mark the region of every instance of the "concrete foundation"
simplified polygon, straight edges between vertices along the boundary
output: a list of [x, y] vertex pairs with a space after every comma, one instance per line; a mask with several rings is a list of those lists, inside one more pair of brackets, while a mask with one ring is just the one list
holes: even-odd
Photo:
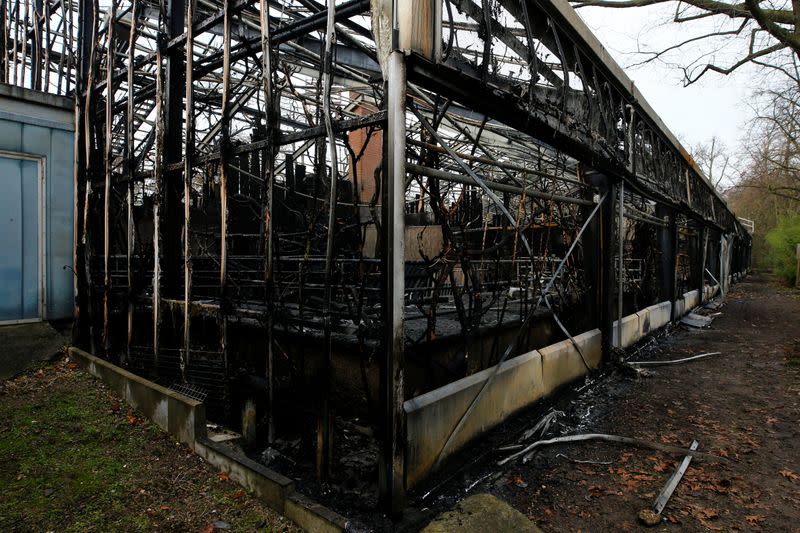
[[[630, 346], [636, 342], [641, 338], [639, 319], [638, 314], [634, 314], [623, 317], [622, 322], [622, 332], [621, 347], [624, 348]], [[619, 328], [619, 320], [613, 322], [613, 329], [612, 342], [614, 347], [620, 347], [620, 341], [618, 332]]]
[[[569, 339], [546, 347], [539, 350], [542, 358], [542, 377], [545, 394], [549, 394], [557, 389], [586, 374], [589, 369], [597, 368], [602, 360], [602, 351], [601, 334], [599, 328], [574, 337], [575, 342], [580, 348], [580, 353]], [[586, 360], [585, 364], [581, 352]]]
[[685, 311], [687, 312], [701, 304], [700, 303], [700, 294], [698, 289], [691, 291], [684, 294], [685, 306]]
[[[574, 337], [586, 361], [570, 340], [564, 340], [519, 356], [503, 363], [445, 453], [443, 459], [457, 451], [473, 439], [502, 422], [513, 414], [598, 367], [602, 359], [601, 332], [595, 329]], [[404, 407], [407, 416], [406, 483], [410, 488], [424, 478], [431, 470], [448, 438], [486, 381], [496, 370], [492, 367], [406, 401]], [[622, 319], [622, 346], [628, 347], [671, 321], [673, 304], [667, 301], [652, 306]], [[614, 322], [614, 342], [616, 346], [618, 324]], [[683, 313], [684, 305], [682, 299], [678, 309]]]
[[[484, 433], [513, 414], [575, 379], [586, 374], [588, 370], [575, 346], [568, 339], [535, 351], [528, 352], [503, 363], [445, 453], [443, 459], [461, 448], [474, 438]], [[496, 371], [494, 366], [404, 402], [404, 407], [407, 417], [406, 483], [409, 488], [425, 477], [432, 468], [449, 436], [490, 375]], [[593, 330], [574, 337], [590, 368], [596, 368], [602, 359], [600, 330]]]
[[188, 445], [208, 462], [225, 472], [235, 481], [271, 508], [283, 514], [306, 530], [312, 532], [344, 532], [349, 526], [346, 518], [312, 501], [295, 491], [294, 481], [250, 459], [238, 450], [228, 445], [212, 441], [207, 437], [205, 410], [203, 403], [191, 399], [147, 380], [72, 346], [69, 357], [91, 374], [101, 379], [130, 405], [140, 411], [154, 423]]

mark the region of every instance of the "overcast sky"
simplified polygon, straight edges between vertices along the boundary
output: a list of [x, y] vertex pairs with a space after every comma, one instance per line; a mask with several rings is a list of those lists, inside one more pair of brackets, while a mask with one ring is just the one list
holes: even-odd
[[[616, 8], [579, 8], [578, 13], [626, 72], [665, 123], [687, 148], [701, 142], [707, 142], [715, 135], [731, 148], [737, 145], [745, 132], [751, 112], [748, 104], [749, 98], [756, 86], [754, 68], [726, 76], [708, 72], [699, 82], [683, 88], [682, 70], [662, 63], [653, 63], [631, 68], [645, 57], [635, 53], [639, 47], [660, 50], [692, 35], [709, 31], [708, 24], [725, 25], [724, 21], [704, 22], [703, 26], [693, 23], [678, 24], [669, 22], [674, 14], [674, 5], [622, 9]], [[667, 59], [684, 65], [691, 53], [697, 53], [698, 46], [683, 52], [674, 52]], [[729, 49], [715, 51], [717, 60], [731, 58], [735, 52]]]

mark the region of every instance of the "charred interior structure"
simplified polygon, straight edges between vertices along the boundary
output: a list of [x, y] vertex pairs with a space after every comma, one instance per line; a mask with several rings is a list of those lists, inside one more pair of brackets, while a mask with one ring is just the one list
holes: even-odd
[[[751, 238], [694, 163], [567, 3], [542, 0], [135, 0], [2, 0], [1, 81], [75, 97], [76, 137], [75, 184], [75, 343], [126, 368], [205, 401], [209, 419], [243, 432], [246, 443], [277, 451], [290, 473], [344, 484], [369, 480], [387, 511], [400, 512], [405, 492], [460, 445], [458, 438], [502, 363], [560, 341], [573, 343], [586, 368], [593, 366], [579, 346], [578, 334], [597, 330], [605, 360], [622, 344], [622, 317], [668, 301], [672, 319], [684, 293], [726, 287], [733, 274], [748, 270]], [[410, 454], [420, 446], [406, 426], [415, 399], [481, 373], [486, 376], [429, 457], [410, 466]], [[350, 457], [342, 445], [355, 438], [368, 459], [359, 459], [358, 481], [343, 479]]]

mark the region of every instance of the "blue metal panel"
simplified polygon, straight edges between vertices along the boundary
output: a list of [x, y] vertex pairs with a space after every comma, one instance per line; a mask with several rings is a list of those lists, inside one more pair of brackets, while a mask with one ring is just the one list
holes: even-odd
[[19, 123], [6, 120], [0, 120], [0, 150], [16, 152], [21, 151], [22, 135], [22, 125]]
[[48, 158], [47, 207], [47, 318], [70, 318], [73, 313], [73, 211], [74, 207], [73, 194], [73, 160], [74, 138], [72, 133], [55, 129], [51, 133], [50, 157]]
[[18, 320], [39, 318], [40, 285], [39, 278], [39, 212], [38, 167], [37, 162], [4, 157], [0, 157], [0, 214], [3, 230], [0, 234], [0, 320]]
[[[45, 240], [44, 244], [45, 254], [44, 271], [46, 302], [45, 319], [71, 318], [73, 310], [73, 210], [74, 206], [73, 191], [73, 166], [74, 134], [61, 128], [53, 128], [0, 118], [0, 150], [45, 157], [44, 202]], [[14, 231], [5, 232], [6, 213], [13, 213], [5, 207], [10, 200], [6, 193], [5, 185], [0, 184], [0, 192], [4, 197], [0, 206], [0, 221], [4, 222], [0, 228], [4, 239], [11, 239]], [[7, 304], [7, 295], [2, 291], [11, 290], [0, 276], [0, 307]], [[30, 265], [21, 266], [22, 250], [17, 250], [17, 271], [30, 272]], [[18, 171], [22, 172], [23, 165], [37, 167], [35, 162], [20, 163], [16, 158], [13, 163], [18, 165]], [[16, 208], [22, 209], [21, 190], [16, 196]], [[20, 307], [21, 294], [15, 297]], [[24, 314], [19, 306], [15, 314]], [[38, 246], [38, 240], [33, 238], [32, 243]], [[24, 231], [21, 225], [18, 231]], [[17, 184], [22, 188], [22, 181]], [[26, 233], [25, 242], [29, 241]]]

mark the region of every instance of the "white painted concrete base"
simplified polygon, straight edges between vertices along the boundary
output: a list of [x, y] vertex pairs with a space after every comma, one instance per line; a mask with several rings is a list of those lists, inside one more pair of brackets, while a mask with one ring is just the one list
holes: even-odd
[[[596, 329], [574, 337], [587, 361], [585, 365], [580, 354], [569, 339], [519, 356], [503, 363], [448, 448], [443, 458], [455, 452], [476, 437], [502, 422], [514, 413], [530, 405], [564, 385], [588, 373], [587, 364], [590, 369], [598, 367], [602, 359], [601, 332]], [[446, 441], [496, 367], [492, 367], [404, 402], [407, 432], [406, 467], [406, 484], [410, 488], [425, 477], [433, 467]], [[622, 319], [622, 347], [628, 347], [700, 304], [699, 291], [695, 290], [687, 293], [674, 304], [668, 301], [656, 304]], [[612, 343], [617, 346], [619, 322], [615, 320]], [[709, 295], [718, 289], [709, 287]]]

